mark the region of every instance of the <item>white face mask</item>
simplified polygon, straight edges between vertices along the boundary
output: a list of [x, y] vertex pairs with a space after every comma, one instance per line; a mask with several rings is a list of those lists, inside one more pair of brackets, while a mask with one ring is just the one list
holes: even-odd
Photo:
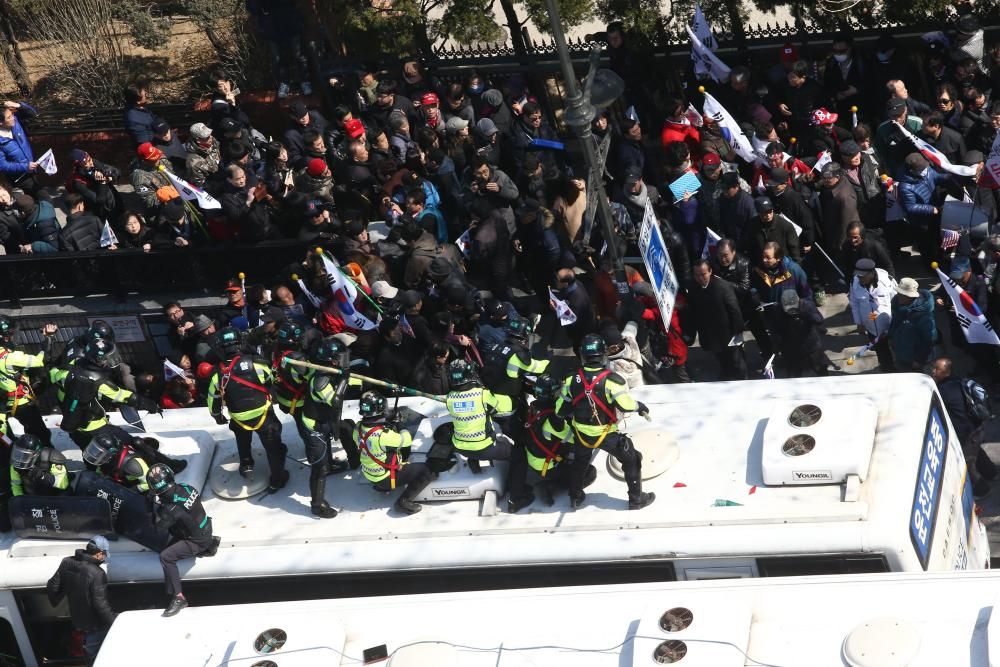
[[836, 62], [840, 63], [844, 63], [848, 61], [849, 55], [847, 54], [834, 54], [834, 58]]

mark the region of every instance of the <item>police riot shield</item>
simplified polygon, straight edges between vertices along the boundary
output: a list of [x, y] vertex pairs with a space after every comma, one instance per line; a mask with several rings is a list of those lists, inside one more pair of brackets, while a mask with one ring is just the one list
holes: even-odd
[[102, 498], [110, 505], [111, 517], [114, 532], [154, 551], [160, 552], [171, 541], [168, 531], [157, 529], [153, 524], [151, 511], [144, 496], [92, 471], [83, 471], [78, 475], [75, 487], [75, 495]]
[[87, 540], [96, 535], [113, 533], [109, 501], [99, 497], [47, 496], [24, 495], [12, 498], [9, 503], [9, 513], [11, 522], [16, 535], [21, 538], [65, 540]]

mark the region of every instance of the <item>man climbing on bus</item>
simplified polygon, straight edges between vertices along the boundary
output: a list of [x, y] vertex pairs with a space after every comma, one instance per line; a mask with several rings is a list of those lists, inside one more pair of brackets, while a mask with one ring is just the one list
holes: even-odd
[[392, 492], [399, 486], [404, 486], [403, 491], [395, 503], [395, 509], [406, 514], [415, 514], [423, 508], [413, 501], [432, 480], [432, 473], [425, 463], [408, 463], [412, 439], [411, 433], [401, 430], [394, 414], [391, 419], [386, 417], [386, 398], [376, 391], [367, 391], [361, 397], [359, 404], [361, 420], [354, 430], [354, 437], [360, 451], [361, 469], [365, 477], [381, 492]]
[[478, 460], [506, 460], [510, 458], [512, 449], [511, 439], [499, 431], [493, 417], [503, 418], [512, 414], [513, 408], [510, 397], [492, 392], [484, 387], [474, 367], [462, 358], [450, 362], [448, 371], [451, 389], [446, 397], [446, 407], [452, 422], [444, 425], [435, 432], [435, 440], [449, 440], [456, 450], [470, 460], [470, 468], [478, 471]]
[[166, 588], [170, 601], [162, 615], [166, 617], [174, 616], [189, 605], [183, 593], [177, 562], [184, 559], [199, 556], [214, 556], [217, 552], [221, 539], [213, 536], [211, 519], [204, 510], [198, 490], [186, 484], [175, 482], [173, 471], [166, 464], [155, 464], [147, 473], [147, 483], [153, 502], [154, 525], [169, 532], [174, 540], [160, 552], [160, 562], [164, 573]]
[[565, 380], [561, 396], [556, 405], [556, 414], [568, 420], [575, 436], [569, 467], [570, 500], [573, 508], [581, 507], [585, 498], [583, 488], [586, 471], [596, 449], [603, 449], [621, 463], [628, 490], [628, 508], [633, 511], [648, 506], [655, 500], [655, 494], [641, 490], [641, 453], [637, 451], [629, 438], [618, 430], [618, 411], [634, 412], [648, 417], [649, 409], [629, 395], [627, 382], [617, 374], [608, 369], [607, 348], [605, 341], [598, 334], [587, 334], [581, 341], [580, 353], [583, 367]]
[[[342, 406], [349, 379], [348, 375], [335, 373], [331, 370], [312, 369], [301, 415], [302, 431], [310, 473], [311, 512], [321, 518], [335, 518], [338, 512], [327, 503], [325, 496], [326, 477], [331, 473], [345, 470], [348, 464], [342, 460], [332, 458], [331, 444], [341, 422]], [[330, 368], [346, 368], [348, 351], [338, 339], [330, 337], [321, 341], [311, 352], [310, 359], [313, 364]], [[341, 438], [351, 466], [356, 469], [359, 456], [352, 437]]]
[[47, 362], [52, 362], [52, 346], [58, 327], [54, 324], [45, 324], [42, 329], [43, 337], [43, 350], [36, 354], [30, 354], [16, 349], [15, 342], [17, 328], [13, 318], [0, 314], [0, 389], [3, 393], [4, 399], [0, 409], [10, 418], [16, 419], [22, 426], [25, 433], [30, 433], [46, 444], [51, 444], [51, 434], [43, 421], [29, 374], [32, 369], [43, 369]]
[[26, 433], [15, 440], [11, 458], [10, 473], [11, 495], [15, 497], [26, 495], [60, 495], [68, 489], [70, 479], [66, 467], [66, 459], [61, 453], [32, 434]]
[[[221, 361], [210, 376], [207, 399], [209, 412], [219, 425], [228, 423], [235, 437], [239, 459], [239, 473], [245, 477], [253, 478], [254, 462], [251, 448], [253, 433], [257, 434], [265, 451], [270, 469], [269, 492], [276, 492], [287, 484], [290, 475], [285, 468], [286, 447], [281, 441], [281, 425], [273, 410], [270, 389], [274, 379], [273, 369], [263, 358], [243, 353], [240, 334], [234, 327], [225, 327], [216, 334], [215, 347]], [[230, 412], [228, 421], [223, 413], [223, 406]]]
[[103, 432], [121, 432], [120, 428], [111, 426], [103, 402], [115, 403], [139, 408], [158, 413], [161, 409], [156, 402], [121, 388], [109, 381], [107, 376], [113, 345], [104, 339], [93, 339], [86, 345], [83, 357], [71, 365], [50, 371], [50, 378], [59, 390], [62, 419], [60, 426], [83, 451], [94, 437]]

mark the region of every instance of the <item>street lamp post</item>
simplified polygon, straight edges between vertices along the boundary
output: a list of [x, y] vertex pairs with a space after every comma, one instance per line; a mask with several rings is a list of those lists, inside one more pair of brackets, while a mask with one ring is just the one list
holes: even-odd
[[[596, 212], [608, 250], [608, 255], [613, 265], [615, 281], [620, 291], [628, 289], [623, 259], [619, 250], [614, 227], [614, 221], [603, 183], [602, 167], [598, 166], [591, 125], [596, 113], [591, 100], [591, 88], [596, 75], [600, 51], [597, 47], [591, 52], [590, 65], [583, 92], [579, 87], [570, 57], [559, 13], [554, 0], [546, 0], [553, 34], [557, 48], [567, 94], [564, 118], [566, 124], [574, 133], [580, 144], [588, 177], [588, 183], [595, 184], [598, 190]], [[604, 79], [612, 79], [612, 88], [618, 88], [618, 96], [625, 85], [613, 72], [601, 71]]]

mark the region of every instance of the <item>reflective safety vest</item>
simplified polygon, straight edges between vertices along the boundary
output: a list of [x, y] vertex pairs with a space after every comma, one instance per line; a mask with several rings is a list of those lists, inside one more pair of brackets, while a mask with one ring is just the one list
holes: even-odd
[[453, 423], [454, 431], [451, 444], [459, 451], [481, 451], [494, 443], [495, 428], [487, 413], [487, 407], [491, 407], [498, 413], [509, 414], [513, 409], [510, 397], [493, 393], [481, 387], [476, 387], [463, 391], [451, 391], [446, 398], [446, 406]]
[[108, 381], [100, 371], [76, 365], [64, 369], [54, 369], [50, 374], [53, 381], [61, 391], [60, 402], [63, 418], [60, 428], [69, 432], [91, 432], [109, 423], [106, 411], [100, 398], [118, 404], [126, 403], [132, 398], [133, 392], [120, 388]]
[[567, 379], [562, 396], [557, 404], [557, 412], [564, 416], [568, 413], [578, 443], [589, 448], [596, 449], [600, 446], [609, 433], [617, 431], [618, 416], [615, 408], [620, 408], [627, 411], [636, 409], [637, 404], [628, 393], [628, 386], [619, 376], [606, 369], [584, 369], [579, 370], [576, 374]]
[[210, 380], [207, 400], [210, 413], [214, 415], [221, 414], [223, 402], [228, 409], [232, 421], [245, 430], [257, 431], [264, 423], [271, 405], [271, 396], [268, 386], [273, 380], [273, 370], [258, 358], [250, 356], [237, 355], [229, 363], [221, 362]]
[[308, 386], [308, 393], [300, 417], [302, 423], [308, 430], [315, 431], [321, 430], [317, 426], [327, 425], [330, 429], [334, 429], [341, 421], [342, 403], [348, 382], [346, 378], [342, 376], [335, 378], [327, 373], [317, 372], [311, 376]]
[[395, 490], [397, 472], [406, 464], [401, 459], [398, 450], [412, 446], [412, 437], [408, 431], [399, 432], [389, 428], [382, 424], [377, 424], [369, 427], [361, 423], [356, 426], [354, 436], [359, 446], [362, 473], [371, 483], [378, 483], [389, 477], [391, 481], [391, 488]]
[[[39, 495], [46, 496], [57, 495], [69, 488], [69, 475], [64, 463], [65, 459], [52, 448], [44, 448], [41, 453], [42, 458], [35, 466], [39, 465], [44, 469], [48, 462], [47, 472], [42, 480], [34, 481], [29, 477], [22, 477], [22, 472], [10, 465], [10, 473], [11, 495], [15, 497], [25, 495]], [[61, 463], [53, 462], [48, 456], [55, 456]]]
[[[562, 446], [562, 441], [569, 436], [569, 427], [559, 418], [555, 415], [555, 411], [551, 406], [536, 411], [534, 403], [525, 424], [529, 439], [525, 449], [527, 460], [531, 468], [540, 473], [543, 478], [551, 468], [563, 460], [559, 452]], [[562, 423], [562, 428], [557, 430], [552, 422], [552, 417]]]
[[35, 398], [31, 385], [24, 377], [23, 371], [32, 368], [40, 368], [44, 366], [44, 352], [32, 355], [24, 352], [5, 349], [0, 349], [0, 389], [5, 397], [4, 409], [8, 410], [14, 415], [18, 406], [33, 402]]
[[484, 384], [493, 392], [513, 397], [521, 393], [522, 385], [522, 379], [525, 374], [543, 374], [549, 365], [549, 360], [536, 360], [532, 358], [528, 350], [520, 343], [509, 340], [491, 345], [486, 350], [483, 356], [484, 365], [483, 374]]
[[285, 412], [294, 416], [303, 403], [309, 384], [309, 376], [304, 369], [291, 365], [283, 365], [283, 360], [287, 357], [302, 360], [302, 354], [294, 350], [276, 351], [273, 356], [272, 365], [276, 381], [273, 394], [278, 404], [282, 406]]

